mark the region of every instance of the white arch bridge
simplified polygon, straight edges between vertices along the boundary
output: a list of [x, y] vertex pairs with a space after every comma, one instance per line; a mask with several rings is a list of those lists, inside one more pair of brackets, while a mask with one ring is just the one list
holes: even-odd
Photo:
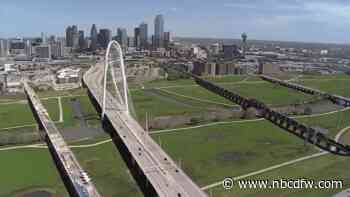
[[[99, 63], [86, 72], [83, 78], [83, 83], [88, 89], [89, 96], [94, 106], [101, 114], [104, 129], [110, 133], [114, 143], [122, 156], [134, 178], [137, 182], [145, 196], [174, 197], [205, 197], [207, 196], [175, 163], [148, 134], [129, 113], [128, 92], [126, 70], [123, 59], [123, 54], [120, 46], [117, 41], [112, 41], [108, 46], [104, 63]], [[110, 83], [107, 82], [109, 75], [112, 79], [112, 91], [107, 88]]]

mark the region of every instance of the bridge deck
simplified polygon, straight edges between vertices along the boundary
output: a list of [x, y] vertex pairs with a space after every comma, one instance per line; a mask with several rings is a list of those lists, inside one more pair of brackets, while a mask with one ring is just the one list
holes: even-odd
[[[46, 110], [32, 88], [24, 81], [24, 84], [25, 91], [36, 113], [36, 114], [40, 121], [40, 125], [44, 128], [46, 141], [47, 141], [48, 145], [57, 166], [59, 166], [59, 170], [63, 170], [63, 172], [60, 172], [63, 177], [68, 177], [71, 185], [73, 185], [74, 191], [69, 191], [71, 195], [82, 197], [99, 197], [100, 195], [91, 181], [80, 165], [72, 152], [68, 146], [65, 142], [62, 136], [49, 116]], [[57, 158], [60, 161], [56, 161]], [[72, 188], [66, 188], [69, 190]]]
[[[130, 153], [133, 159], [140, 167], [149, 182], [153, 187], [159, 197], [202, 197], [207, 196], [182, 170], [177, 167], [175, 163], [148, 134], [127, 112], [117, 109], [122, 109], [120, 105], [114, 97], [107, 91], [106, 100], [106, 106], [105, 117], [109, 119], [115, 130]], [[84, 81], [90, 92], [94, 97], [101, 107], [103, 102], [102, 97], [103, 93], [100, 82], [102, 81], [103, 73], [102, 75], [103, 66], [95, 66], [86, 73], [84, 77]]]

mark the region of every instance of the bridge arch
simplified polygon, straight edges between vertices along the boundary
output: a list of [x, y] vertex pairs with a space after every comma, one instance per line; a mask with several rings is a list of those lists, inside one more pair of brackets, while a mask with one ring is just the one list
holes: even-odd
[[[104, 69], [103, 88], [103, 104], [102, 109], [101, 118], [104, 118], [104, 116], [106, 109], [106, 104], [107, 84], [108, 70], [110, 66], [112, 81], [112, 83], [114, 87], [116, 94], [117, 99], [120, 103], [120, 106], [123, 107], [121, 110], [126, 112], [129, 113], [128, 93], [128, 89], [126, 73], [126, 68], [124, 62], [123, 53], [120, 44], [116, 41], [112, 40], [114, 41], [109, 42], [106, 52], [105, 59]], [[117, 80], [116, 74], [116, 70], [115, 66], [118, 65], [117, 71], [119, 72], [118, 78]], [[121, 88], [118, 87], [117, 82], [118, 81], [123, 84]]]

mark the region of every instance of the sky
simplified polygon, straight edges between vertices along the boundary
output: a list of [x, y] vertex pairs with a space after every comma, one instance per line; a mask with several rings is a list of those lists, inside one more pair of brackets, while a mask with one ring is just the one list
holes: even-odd
[[146, 0], [30, 0], [0, 0], [0, 37], [13, 37], [18, 36], [22, 37], [37, 36], [44, 32], [48, 35], [64, 35], [65, 27], [75, 24], [81, 29], [89, 32], [92, 24], [96, 23], [98, 28], [110, 28], [115, 34], [117, 27], [124, 27], [128, 29], [129, 35], [133, 36], [133, 28], [143, 22], [149, 23], [149, 33], [153, 34], [155, 14], [163, 14], [165, 19], [165, 31], [171, 31], [173, 36], [192, 37], [233, 38], [240, 38], [241, 32], [247, 32], [248, 39], [294, 41], [315, 42], [350, 43], [350, 1], [344, 0]]

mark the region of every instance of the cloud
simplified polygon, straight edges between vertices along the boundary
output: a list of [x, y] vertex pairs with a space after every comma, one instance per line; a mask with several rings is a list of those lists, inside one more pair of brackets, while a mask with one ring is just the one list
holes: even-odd
[[305, 2], [304, 5], [305, 10], [313, 13], [319, 16], [328, 17], [329, 17], [350, 18], [350, 4], [339, 3], [335, 2]]
[[292, 3], [287, 0], [288, 1], [268, 0], [262, 0], [258, 1], [254, 0], [249, 1], [245, 0], [235, 0], [237, 1], [233, 1], [225, 2], [223, 5], [224, 7], [229, 8], [236, 8], [265, 10], [291, 10], [300, 8], [300, 7], [299, 3]]
[[265, 18], [267, 24], [271, 24], [274, 22], [281, 23], [285, 22], [298, 21], [304, 22], [306, 21], [318, 23], [325, 23], [329, 24], [332, 23], [335, 25], [342, 25], [350, 23], [350, 2], [339, 1], [335, 0], [331, 1], [321, 0], [285, 0], [281, 1], [275, 0], [262, 0], [258, 1], [254, 0], [237, 0], [235, 1], [228, 1], [222, 5], [226, 8], [237, 9], [244, 13], [244, 17], [254, 18], [254, 16], [257, 20], [261, 20], [258, 18]]
[[175, 12], [179, 9], [178, 8], [174, 7], [173, 7], [169, 9], [172, 11]]

